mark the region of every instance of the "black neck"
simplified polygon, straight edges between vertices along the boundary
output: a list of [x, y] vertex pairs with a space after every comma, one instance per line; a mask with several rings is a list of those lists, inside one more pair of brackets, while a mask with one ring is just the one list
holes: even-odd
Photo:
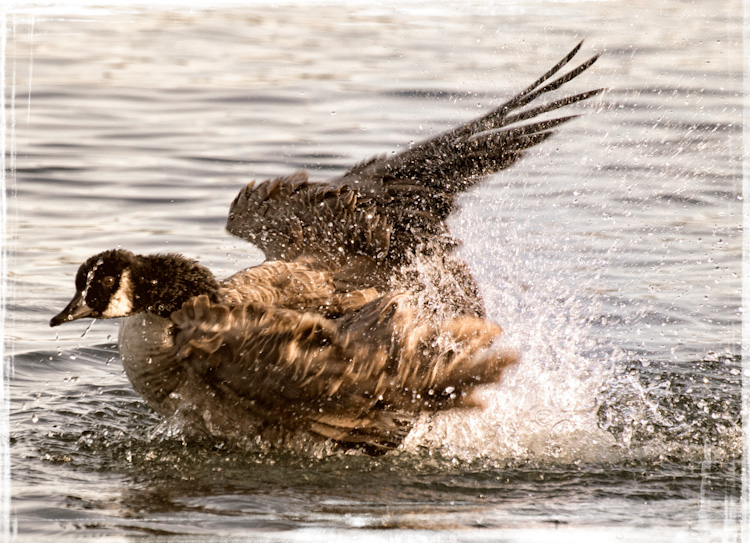
[[219, 284], [208, 269], [180, 255], [173, 254], [139, 256], [131, 269], [131, 281], [133, 285], [134, 309], [150, 312], [163, 317], [168, 317], [190, 298], [203, 294], [208, 295], [213, 301], [218, 302]]

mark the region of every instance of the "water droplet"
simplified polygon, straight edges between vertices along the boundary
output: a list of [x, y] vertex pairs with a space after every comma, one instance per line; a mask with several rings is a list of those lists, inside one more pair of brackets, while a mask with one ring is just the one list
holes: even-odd
[[95, 319], [92, 319], [88, 326], [84, 331], [81, 336], [81, 338], [87, 337], [86, 336], [92, 328], [95, 322], [96, 322]]

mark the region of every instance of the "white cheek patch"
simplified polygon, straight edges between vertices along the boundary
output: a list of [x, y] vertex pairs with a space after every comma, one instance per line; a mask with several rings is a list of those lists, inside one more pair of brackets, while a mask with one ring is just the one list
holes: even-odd
[[133, 309], [132, 296], [132, 285], [130, 281], [130, 274], [129, 269], [125, 269], [120, 276], [120, 283], [118, 289], [111, 298], [107, 307], [100, 315], [105, 318], [113, 318], [127, 316], [131, 314]]

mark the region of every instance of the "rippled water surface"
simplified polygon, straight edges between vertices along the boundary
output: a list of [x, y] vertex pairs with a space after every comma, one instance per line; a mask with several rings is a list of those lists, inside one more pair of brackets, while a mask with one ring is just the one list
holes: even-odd
[[[612, 2], [505, 2], [494, 5], [290, 5], [173, 12], [150, 10], [30, 11], [6, 14], [6, 151], [11, 294], [5, 317], [6, 354], [13, 357], [10, 386], [11, 519], [19, 541], [90, 539], [106, 541], [146, 540], [354, 541], [739, 541], [742, 434], [740, 407], [742, 72], [740, 3]], [[261, 261], [261, 252], [223, 232], [228, 205], [244, 183], [305, 169], [322, 181], [365, 157], [394, 150], [482, 113], [547, 70], [584, 36], [584, 55], [604, 53], [593, 69], [570, 85], [570, 92], [605, 86], [610, 92], [574, 109], [582, 115], [518, 163], [462, 198], [462, 211], [450, 222], [481, 285], [490, 313], [524, 357], [503, 384], [485, 392], [486, 409], [422, 419], [398, 452], [376, 459], [357, 454], [305, 454], [189, 441], [140, 401], [124, 376], [114, 343], [118, 322], [77, 322], [52, 330], [47, 321], [70, 300], [76, 267], [92, 253], [117, 246], [144, 253], [174, 251], [199, 259], [221, 277]]]

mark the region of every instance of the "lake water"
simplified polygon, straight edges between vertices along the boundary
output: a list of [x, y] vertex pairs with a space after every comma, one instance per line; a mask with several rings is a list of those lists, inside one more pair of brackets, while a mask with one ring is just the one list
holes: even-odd
[[[743, 430], [741, 425], [742, 7], [739, 2], [624, 1], [586, 2], [388, 3], [377, 7], [354, 3], [257, 5], [217, 9], [23, 9], [4, 14], [8, 298], [5, 316], [5, 351], [10, 368], [10, 500], [4, 527], [18, 541], [333, 541], [740, 541]], [[484, 112], [541, 75], [584, 37], [581, 59], [601, 51], [601, 60], [568, 88], [574, 93], [606, 85], [610, 92], [574, 109], [582, 115], [522, 160], [465, 196], [451, 226], [481, 285], [490, 313], [524, 357], [504, 383], [486, 392], [486, 410], [452, 413], [421, 421], [398, 452], [378, 458], [338, 453], [321, 457], [188, 442], [139, 400], [122, 371], [115, 344], [117, 321], [78, 322], [51, 330], [47, 321], [72, 297], [74, 273], [83, 259], [117, 245], [140, 253], [179, 252], [199, 259], [221, 278], [262, 260], [260, 252], [223, 231], [228, 205], [244, 183], [305, 169], [322, 181], [366, 157], [395, 150]]]

